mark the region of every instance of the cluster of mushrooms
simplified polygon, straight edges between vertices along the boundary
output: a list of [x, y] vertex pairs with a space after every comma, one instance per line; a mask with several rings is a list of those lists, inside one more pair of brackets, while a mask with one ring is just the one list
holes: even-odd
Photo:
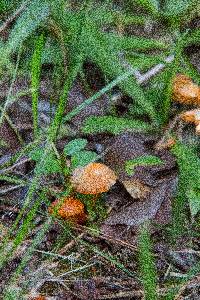
[[[75, 169], [70, 179], [70, 182], [75, 192], [87, 195], [98, 195], [102, 193], [107, 192], [111, 187], [111, 186], [115, 184], [117, 177], [113, 171], [109, 167], [102, 163], [97, 163], [89, 163], [87, 166]], [[82, 224], [86, 221], [87, 217], [85, 210], [84, 204], [78, 199], [71, 196], [68, 196], [54, 201], [49, 208], [49, 212], [52, 214], [56, 212], [56, 215], [72, 223]]]
[[[189, 105], [194, 105], [198, 107], [200, 104], [200, 87], [192, 81], [190, 77], [187, 76], [182, 74], [178, 74], [175, 78], [173, 84], [173, 99], [178, 102], [182, 104]], [[185, 112], [180, 115], [180, 118], [184, 121], [188, 123], [193, 123], [196, 127], [196, 133], [200, 135], [200, 108], [196, 108], [198, 109], [193, 109]]]
[[[93, 162], [95, 163], [90, 163], [86, 166], [81, 168], [76, 168], [73, 173], [70, 179], [70, 182], [74, 191], [82, 194], [93, 195], [97, 196], [102, 193], [106, 192], [116, 183], [117, 177], [113, 171], [109, 167], [102, 163], [97, 163]], [[83, 224], [87, 220], [87, 216], [84, 205], [80, 200], [72, 196], [63, 197], [54, 201], [49, 208], [49, 212], [58, 216], [64, 219], [73, 223]], [[182, 104], [186, 104], [195, 105], [199, 106], [200, 102], [200, 89], [198, 85], [194, 84], [192, 80], [188, 76], [181, 74], [177, 74], [173, 82], [173, 100], [174, 100]], [[196, 133], [200, 135], [200, 109], [194, 109], [181, 113], [180, 117], [183, 121], [195, 124], [196, 128]], [[170, 140], [169, 142], [173, 144], [175, 142]]]

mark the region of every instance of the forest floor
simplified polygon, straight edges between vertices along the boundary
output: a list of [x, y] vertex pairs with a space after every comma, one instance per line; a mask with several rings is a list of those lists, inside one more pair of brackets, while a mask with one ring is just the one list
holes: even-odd
[[[98, 13], [95, 17], [95, 8], [89, 15], [79, 15], [79, 3], [69, 5], [53, 7], [51, 14], [47, 15], [49, 1], [34, 1], [29, 6], [28, 1], [18, 2], [2, 9], [2, 23], [0, 27], [0, 46], [2, 55], [0, 62], [0, 299], [71, 300], [97, 299], [142, 300], [200, 300], [200, 158], [199, 127], [200, 83], [200, 47], [193, 42], [193, 36], [199, 40], [200, 26], [199, 16], [182, 12], [179, 36], [177, 26], [173, 27], [172, 19], [154, 19], [155, 15], [148, 16], [151, 11], [147, 5], [144, 15], [147, 21], [137, 20], [138, 24], [130, 25], [132, 18], [123, 19], [121, 14], [124, 9], [128, 15], [131, 10], [122, 1], [115, 1], [114, 11], [120, 11], [115, 25], [101, 26], [104, 33], [102, 40], [92, 28], [102, 11], [101, 22], [108, 21], [113, 9], [104, 11], [97, 0]], [[107, 189], [94, 193], [79, 192], [73, 184], [72, 178], [77, 170], [77, 179], [86, 167], [95, 162], [108, 166], [117, 178]], [[68, 199], [75, 198], [84, 205], [84, 217], [82, 221], [70, 221], [49, 208], [56, 199]], [[188, 78], [179, 82], [187, 90], [183, 96], [172, 80], [180, 72]], [[114, 56], [114, 51], [119, 51], [124, 47], [128, 52], [133, 45], [133, 54]], [[187, 111], [195, 120], [188, 123], [181, 116]], [[87, 186], [93, 175], [89, 175], [79, 184]], [[67, 15], [65, 22], [59, 19], [59, 9]], [[67, 23], [72, 24], [68, 33], [64, 30]], [[138, 15], [144, 11], [146, 6], [138, 8]], [[106, 174], [98, 182], [106, 183]], [[94, 43], [92, 34], [96, 34], [98, 38]], [[79, 26], [85, 30], [75, 32]], [[116, 40], [115, 33], [122, 39]], [[88, 21], [82, 24], [84, 16]], [[167, 29], [167, 21], [172, 27]], [[73, 19], [76, 12], [79, 17]], [[110, 34], [107, 41], [105, 35]]]

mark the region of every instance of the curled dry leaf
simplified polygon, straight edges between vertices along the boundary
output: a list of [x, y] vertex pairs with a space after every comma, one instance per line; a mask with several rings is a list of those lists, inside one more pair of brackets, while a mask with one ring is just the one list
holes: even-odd
[[[170, 207], [170, 198], [174, 185], [174, 178], [176, 175], [176, 162], [175, 158], [167, 149], [155, 150], [153, 146], [157, 142], [152, 138], [146, 137], [145, 135], [129, 133], [125, 133], [116, 137], [106, 153], [104, 158], [104, 162], [116, 171], [118, 175], [119, 181], [135, 201], [130, 201], [130, 198], [124, 197], [124, 193], [118, 193], [117, 200], [118, 204], [105, 222], [108, 225], [114, 225], [118, 224], [125, 225], [138, 225], [146, 220], [154, 217], [160, 209], [162, 202], [163, 204], [167, 200]], [[128, 160], [147, 155], [155, 155], [163, 161], [163, 164], [159, 165], [139, 166], [135, 167], [133, 175], [128, 175], [125, 171], [125, 162]], [[109, 204], [109, 197], [111, 200], [113, 191], [111, 191], [107, 198]]]
[[154, 149], [160, 151], [158, 150], [169, 149], [176, 144], [176, 140], [173, 138], [167, 138], [169, 139], [162, 141], [164, 140], [162, 140], [155, 145], [154, 148]]
[[122, 182], [124, 186], [128, 192], [132, 197], [132, 198], [137, 199], [142, 199], [146, 197], [150, 192], [150, 187], [144, 184], [138, 180], [130, 179], [131, 180], [126, 180], [122, 181]]

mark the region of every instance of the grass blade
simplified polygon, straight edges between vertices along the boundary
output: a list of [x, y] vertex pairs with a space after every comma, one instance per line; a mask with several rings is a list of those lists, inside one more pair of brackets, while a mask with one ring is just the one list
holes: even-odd
[[8, 42], [8, 50], [11, 51], [15, 51], [18, 47], [29, 35], [33, 33], [44, 20], [48, 17], [49, 13], [49, 5], [47, 1], [43, 0], [33, 0], [35, 1], [31, 1], [31, 3], [26, 10], [18, 19], [10, 34]]
[[33, 118], [34, 134], [35, 138], [37, 138], [39, 129], [38, 124], [38, 102], [39, 88], [40, 80], [41, 66], [41, 62], [42, 52], [44, 45], [44, 37], [42, 33], [39, 38], [38, 38], [36, 42], [34, 51], [32, 59], [31, 68], [31, 75], [32, 95], [32, 104]]
[[143, 223], [140, 228], [139, 243], [139, 261], [140, 267], [141, 277], [143, 284], [145, 295], [145, 300], [156, 300], [158, 299], [156, 290], [157, 284], [156, 285], [157, 279], [157, 278], [155, 266], [151, 248], [151, 243], [148, 225], [148, 223]]

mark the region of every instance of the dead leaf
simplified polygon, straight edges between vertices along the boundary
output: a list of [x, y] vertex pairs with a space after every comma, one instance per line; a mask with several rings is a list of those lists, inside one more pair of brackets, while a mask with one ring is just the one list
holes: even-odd
[[170, 197], [166, 197], [164, 201], [162, 203], [160, 207], [155, 216], [155, 220], [154, 218], [155, 223], [162, 225], [167, 224], [171, 221], [172, 205], [171, 207], [172, 202]]
[[131, 179], [129, 180], [122, 181], [122, 182], [124, 186], [128, 192], [132, 197], [134, 199], [142, 199], [146, 197], [150, 193], [150, 189], [149, 187], [138, 180]]
[[174, 178], [167, 179], [158, 185], [158, 187], [154, 188], [150, 194], [150, 195], [145, 201], [135, 202], [130, 205], [127, 207], [123, 207], [117, 212], [113, 212], [107, 219], [104, 223], [106, 224], [113, 225], [119, 224], [124, 225], [133, 226], [137, 226], [145, 221], [154, 217], [158, 211], [161, 205], [166, 199], [166, 198], [171, 197], [172, 193], [174, 190], [175, 178], [173, 177]]
[[[128, 231], [126, 225], [115, 224], [115, 226], [110, 225], [105, 223], [104, 222], [101, 226], [101, 233], [104, 234], [111, 236], [113, 240], [119, 240], [127, 243], [131, 246], [129, 247], [135, 247], [137, 244], [137, 237], [135, 229], [131, 227]], [[116, 249], [116, 242], [114, 245]]]

